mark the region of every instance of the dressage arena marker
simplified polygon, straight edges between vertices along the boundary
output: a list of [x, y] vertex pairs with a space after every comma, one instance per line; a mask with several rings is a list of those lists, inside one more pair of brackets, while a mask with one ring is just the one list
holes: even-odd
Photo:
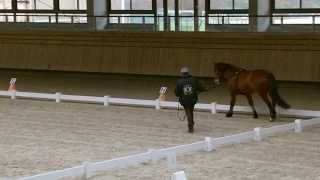
[[9, 81], [9, 86], [8, 91], [16, 91], [16, 85], [15, 84], [17, 79], [15, 78], [11, 78], [10, 83]]
[[[163, 160], [167, 159], [167, 166], [176, 167], [177, 162], [176, 156], [188, 153], [189, 154], [200, 151], [206, 152], [216, 150], [220, 147], [232, 144], [246, 143], [254, 140], [256, 141], [260, 141], [267, 137], [280, 133], [292, 132], [301, 133], [304, 128], [314, 126], [320, 124], [320, 111], [292, 110], [281, 110], [278, 114], [294, 117], [310, 117], [315, 119], [307, 120], [303, 120], [297, 119], [294, 123], [290, 123], [266, 128], [255, 128], [254, 130], [217, 138], [206, 137], [203, 141], [161, 149], [154, 150], [150, 150], [144, 153], [132, 155], [100, 162], [86, 162], [79, 166], [62, 170], [59, 170], [28, 177], [24, 177], [17, 180], [44, 180], [42, 179], [57, 180], [62, 178], [77, 177], [83, 177], [83, 179], [87, 179], [101, 172], [127, 168], [127, 167], [137, 165], [144, 163], [156, 162], [159, 160]], [[62, 101], [93, 103], [97, 103], [107, 105], [123, 105], [159, 108], [165, 108], [176, 109], [178, 106], [178, 102], [174, 102], [154, 100], [125, 99], [123, 98], [114, 98], [107, 96], [103, 97], [85, 96], [65, 95], [61, 93], [50, 94], [42, 93], [0, 91], [0, 96], [7, 97], [37, 99], [54, 100], [58, 103]], [[214, 108], [218, 112], [227, 112], [230, 106], [224, 105], [220, 105], [215, 103], [209, 104], [200, 104], [195, 105], [197, 110], [213, 112]], [[251, 108], [242, 106], [235, 107], [235, 112], [242, 113], [251, 113]], [[267, 114], [266, 112], [259, 112]]]
[[166, 93], [168, 88], [166, 87], [161, 87], [161, 88], [159, 92], [159, 99], [158, 97], [159, 101], [166, 101]]

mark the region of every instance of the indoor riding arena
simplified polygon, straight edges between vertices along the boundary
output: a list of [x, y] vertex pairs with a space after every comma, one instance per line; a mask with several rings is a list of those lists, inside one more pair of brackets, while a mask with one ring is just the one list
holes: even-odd
[[320, 0], [314, 0], [71, 0], [0, 0], [0, 180], [320, 180]]

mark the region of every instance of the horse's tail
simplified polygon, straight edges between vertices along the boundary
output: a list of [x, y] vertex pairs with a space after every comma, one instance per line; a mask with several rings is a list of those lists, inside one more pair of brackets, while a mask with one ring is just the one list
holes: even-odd
[[270, 73], [268, 77], [269, 83], [269, 93], [271, 97], [273, 102], [275, 103], [273, 104], [278, 104], [280, 106], [285, 109], [289, 109], [291, 107], [288, 103], [283, 100], [279, 94], [278, 90], [278, 86], [275, 78], [273, 74]]

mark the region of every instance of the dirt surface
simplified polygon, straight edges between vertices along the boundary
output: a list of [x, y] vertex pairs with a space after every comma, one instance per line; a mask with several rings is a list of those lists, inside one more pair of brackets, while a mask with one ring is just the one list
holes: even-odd
[[57, 104], [53, 102], [22, 100], [18, 100], [0, 99], [0, 132], [1, 136], [0, 143], [0, 175], [3, 177], [15, 177], [36, 174], [43, 172], [66, 168], [82, 164], [85, 161], [101, 161], [125, 155], [144, 152], [151, 148], [158, 148], [169, 147], [203, 140], [205, 136], [218, 137], [244, 131], [260, 126], [268, 126], [285, 123], [291, 119], [286, 119], [273, 123], [269, 123], [267, 117], [263, 117], [259, 120], [253, 119], [247, 116], [238, 115], [231, 119], [226, 119], [223, 114], [213, 115], [203, 112], [197, 112], [195, 116], [196, 120], [195, 134], [188, 134], [186, 122], [182, 122], [177, 119], [177, 112], [170, 110], [160, 110], [141, 108], [115, 107], [116, 106], [106, 107], [97, 105], [68, 103]]
[[224, 147], [213, 152], [207, 153], [198, 153], [186, 156], [177, 157], [178, 168], [174, 170], [167, 168], [166, 162], [161, 162], [157, 164], [149, 165], [143, 165], [118, 171], [101, 174], [89, 179], [92, 180], [102, 180], [106, 179], [111, 180], [136, 179], [143, 180], [170, 180], [170, 176], [173, 172], [181, 170], [185, 171], [189, 180], [320, 180], [320, 144], [319, 140], [320, 132], [320, 126], [306, 130], [304, 133], [299, 134], [289, 133], [266, 139], [261, 142], [255, 142]]
[[[101, 105], [70, 103], [59, 103], [42, 101], [22, 100], [10, 100], [6, 98], [0, 98], [0, 179], [8, 179], [77, 166], [86, 161], [96, 162], [131, 154], [144, 152], [151, 148], [163, 148], [203, 140], [205, 136], [216, 137], [246, 131], [258, 126], [265, 127], [290, 122], [295, 119], [280, 118], [274, 123], [268, 122], [268, 117], [261, 116], [260, 119], [254, 119], [249, 115], [236, 115], [230, 119], [221, 114], [214, 115], [203, 112], [197, 112], [195, 116], [196, 125], [194, 134], [188, 134], [186, 122], [179, 121], [177, 117], [177, 111], [169, 110], [159, 110], [143, 108], [134, 108], [115, 106], [105, 107]], [[179, 169], [185, 169], [190, 179], [289, 179], [319, 179], [320, 129], [316, 127], [305, 133], [301, 134], [289, 134], [269, 139], [258, 144], [254, 143], [226, 147], [213, 153], [203, 153], [178, 157]], [[17, 87], [19, 91], [42, 92], [62, 92], [68, 94], [91, 95], [152, 99], [157, 98], [160, 86], [165, 85], [169, 87], [168, 100], [175, 100], [172, 90], [176, 79], [159, 77], [133, 77], [113, 75], [109, 76], [61, 73], [0, 71], [0, 89], [7, 89], [9, 78], [14, 75], [18, 78]], [[299, 84], [285, 83], [280, 85], [281, 93], [284, 97], [294, 108], [320, 110], [319, 84]], [[113, 172], [94, 177], [91, 179], [117, 179], [167, 179], [172, 171], [167, 169], [165, 161], [154, 165], [146, 165]], [[217, 101], [223, 104], [227, 104], [229, 100], [228, 93], [224, 87], [219, 87], [201, 95], [200, 102], [207, 102]], [[239, 104], [246, 104], [245, 98], [239, 98]], [[257, 106], [264, 106], [260, 100], [256, 99]]]

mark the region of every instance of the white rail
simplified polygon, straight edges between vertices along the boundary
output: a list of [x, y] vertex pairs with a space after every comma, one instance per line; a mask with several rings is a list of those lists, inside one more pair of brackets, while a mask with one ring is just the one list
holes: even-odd
[[57, 180], [62, 178], [75, 177], [83, 176], [85, 174], [84, 170], [84, 166], [82, 165], [83, 166], [79, 166], [62, 170], [53, 171], [51, 172], [41, 174], [33, 176], [21, 178], [18, 180]]
[[[102, 104], [106, 106], [111, 105], [137, 106], [144, 107], [149, 107], [159, 109], [163, 108], [172, 109], [177, 109], [180, 103], [176, 102], [169, 101], [149, 100], [133, 99], [125, 98], [116, 98], [108, 96], [101, 97], [93, 96], [66, 95], [61, 93], [56, 93], [52, 94], [48, 93], [19, 92], [19, 91], [16, 92], [0, 91], [0, 96], [5, 97], [10, 97], [11, 99], [22, 98], [35, 99], [50, 100], [54, 100], [58, 103], [62, 101], [92, 103]], [[299, 110], [291, 109], [288, 110], [278, 109], [279, 115], [292, 117], [299, 118], [311, 118], [320, 117], [320, 111]], [[212, 113], [223, 112], [227, 112], [229, 109], [229, 105], [224, 105], [213, 103], [210, 104], [198, 103], [195, 107], [196, 110], [203, 111], [207, 111]], [[234, 111], [236, 113], [252, 113], [251, 108], [247, 106], [235, 106]], [[267, 111], [262, 109], [258, 109], [258, 113], [261, 114], [267, 115], [270, 113]]]

